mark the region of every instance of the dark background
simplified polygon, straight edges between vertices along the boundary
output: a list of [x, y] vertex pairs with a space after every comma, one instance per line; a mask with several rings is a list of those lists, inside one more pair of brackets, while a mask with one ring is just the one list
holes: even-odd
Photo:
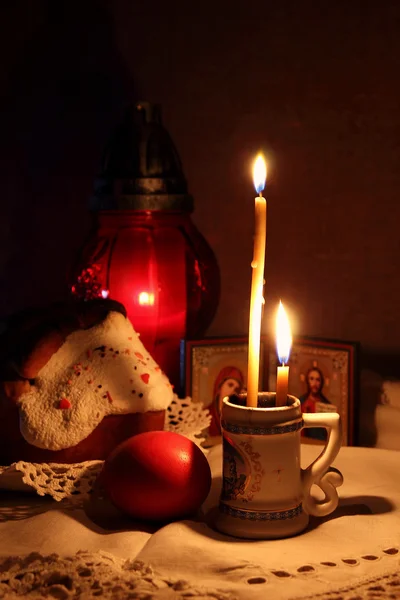
[[208, 335], [245, 334], [248, 320], [254, 205], [250, 162], [261, 147], [269, 158], [265, 333], [272, 331], [272, 314], [280, 297], [286, 303], [296, 334], [360, 341], [365, 353], [365, 365], [399, 372], [396, 355], [400, 347], [399, 297], [400, 145], [400, 3], [394, 1], [308, 1], [192, 2], [76, 1], [14, 1], [1, 8], [2, 105], [1, 109], [2, 181], [0, 236], [1, 314], [59, 297], [64, 291], [67, 268], [89, 230], [88, 201], [104, 145], [129, 102], [145, 98], [162, 104], [165, 124], [178, 148], [195, 202], [194, 220], [213, 248], [222, 272], [222, 294], [218, 313]]

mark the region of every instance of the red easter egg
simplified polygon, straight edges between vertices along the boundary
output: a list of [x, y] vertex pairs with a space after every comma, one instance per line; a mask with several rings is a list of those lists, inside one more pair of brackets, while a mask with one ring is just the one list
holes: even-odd
[[105, 490], [112, 502], [122, 511], [136, 518], [156, 521], [171, 520], [188, 516], [196, 512], [207, 497], [211, 486], [211, 472], [207, 459], [196, 444], [184, 436], [169, 431], [151, 431], [134, 436], [119, 445], [106, 460], [102, 472], [102, 479]]

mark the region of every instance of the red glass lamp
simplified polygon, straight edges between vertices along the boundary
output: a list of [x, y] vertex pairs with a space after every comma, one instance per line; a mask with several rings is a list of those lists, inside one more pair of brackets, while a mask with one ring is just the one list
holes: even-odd
[[106, 150], [100, 178], [96, 182], [91, 207], [94, 217], [93, 231], [81, 254], [72, 278], [72, 293], [79, 298], [110, 297], [123, 303], [134, 326], [146, 347], [174, 383], [179, 382], [179, 348], [181, 339], [201, 337], [211, 322], [218, 306], [220, 282], [218, 265], [212, 250], [191, 220], [193, 201], [188, 192], [179, 157], [168, 132], [162, 127], [159, 107], [141, 102], [129, 110]]

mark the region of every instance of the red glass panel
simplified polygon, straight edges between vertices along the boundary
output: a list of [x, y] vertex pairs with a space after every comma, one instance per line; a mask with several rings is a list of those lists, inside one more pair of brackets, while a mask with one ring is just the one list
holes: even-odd
[[108, 291], [110, 297], [123, 303], [136, 330], [140, 332], [143, 343], [175, 384], [179, 382], [179, 347], [181, 338], [202, 336], [214, 315], [219, 301], [219, 271], [214, 255], [207, 243], [192, 222], [188, 214], [159, 211], [119, 211], [99, 212], [98, 228], [83, 250], [73, 283], [73, 293], [80, 297], [94, 297]]

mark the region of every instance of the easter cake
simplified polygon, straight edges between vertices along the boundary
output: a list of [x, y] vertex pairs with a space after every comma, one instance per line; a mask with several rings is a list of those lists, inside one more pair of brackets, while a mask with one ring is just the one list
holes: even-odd
[[69, 463], [106, 458], [119, 443], [138, 433], [163, 429], [166, 410], [173, 398], [173, 391], [169, 380], [144, 347], [139, 336], [126, 316], [124, 306], [112, 300], [95, 300], [71, 305], [58, 305], [46, 311], [34, 311], [12, 320], [0, 339], [0, 464], [6, 465], [17, 461]]

